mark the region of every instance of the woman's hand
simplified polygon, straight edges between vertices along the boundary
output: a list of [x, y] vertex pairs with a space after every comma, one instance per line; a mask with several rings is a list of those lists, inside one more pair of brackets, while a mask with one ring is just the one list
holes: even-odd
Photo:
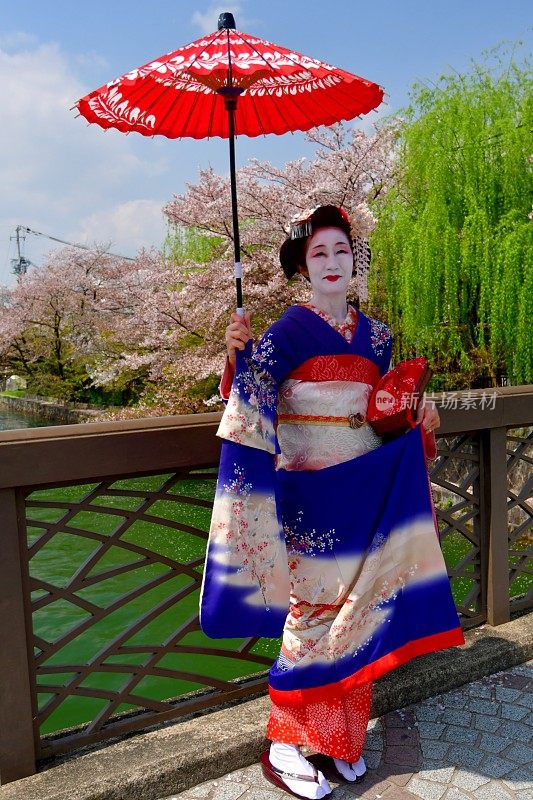
[[227, 326], [225, 338], [227, 349], [228, 357], [231, 367], [235, 370], [236, 358], [235, 353], [237, 349], [243, 350], [248, 340], [252, 338], [251, 329], [251, 321], [249, 313], [245, 313], [244, 317], [239, 316], [236, 312], [233, 312], [230, 319], [230, 324]]
[[434, 401], [427, 401], [424, 394], [418, 404], [416, 418], [415, 420], [417, 424], [422, 423], [427, 432], [435, 431], [440, 425], [440, 417], [436, 408]]

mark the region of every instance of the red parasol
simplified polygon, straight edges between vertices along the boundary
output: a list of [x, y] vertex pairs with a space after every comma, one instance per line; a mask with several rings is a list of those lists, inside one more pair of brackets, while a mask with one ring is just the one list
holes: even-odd
[[270, 133], [281, 134], [291, 131], [303, 131], [365, 114], [380, 105], [384, 92], [379, 85], [317, 60], [236, 30], [233, 14], [220, 14], [217, 32], [197, 40], [140, 67], [91, 92], [75, 104], [82, 116], [104, 128], [112, 127], [127, 133], [135, 131], [145, 136], [162, 135], [168, 138], [190, 137], [199, 139], [214, 136], [229, 138], [237, 307], [242, 308], [240, 249], [235, 173], [234, 135], [244, 134], [251, 137]]

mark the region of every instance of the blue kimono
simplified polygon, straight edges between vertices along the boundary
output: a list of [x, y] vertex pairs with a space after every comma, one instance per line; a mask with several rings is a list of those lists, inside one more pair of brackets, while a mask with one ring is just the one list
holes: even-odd
[[322, 698], [337, 697], [375, 679], [420, 654], [464, 643], [438, 538], [420, 426], [385, 444], [367, 424], [354, 428], [350, 422], [356, 414], [364, 416], [372, 389], [390, 365], [392, 338], [389, 327], [358, 310], [355, 333], [345, 336], [310, 306], [291, 306], [265, 333], [253, 354], [250, 342], [238, 356], [231, 392], [218, 432], [223, 442], [202, 592], [200, 623], [205, 633], [211, 637], [284, 636], [281, 651], [269, 674], [270, 697], [278, 704], [295, 707]]

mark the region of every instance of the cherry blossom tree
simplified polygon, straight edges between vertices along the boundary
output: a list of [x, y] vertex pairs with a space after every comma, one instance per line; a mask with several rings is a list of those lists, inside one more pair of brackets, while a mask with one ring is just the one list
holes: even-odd
[[32, 383], [42, 386], [49, 384], [62, 398], [68, 398], [81, 384], [90, 382], [91, 359], [86, 358], [91, 349], [90, 345], [102, 328], [101, 304], [113, 283], [113, 275], [127, 263], [98, 249], [94, 252], [82, 251], [72, 248], [64, 248], [50, 253], [43, 266], [20, 276], [15, 287], [3, 291], [0, 300], [0, 364], [27, 376], [31, 388]]
[[[390, 122], [369, 136], [354, 128], [341, 124], [328, 129], [315, 129], [308, 134], [308, 139], [318, 145], [314, 160], [298, 159], [279, 169], [268, 162], [253, 160], [237, 172], [245, 305], [252, 315], [254, 334], [259, 335], [289, 304], [307, 299], [309, 291], [308, 283], [298, 278], [288, 284], [278, 262], [279, 247], [285, 236], [289, 219], [303, 209], [326, 203], [340, 204], [350, 213], [357, 236], [367, 237], [376, 224], [367, 202], [385, 194], [393, 180], [396, 167], [393, 155], [398, 123]], [[175, 380], [190, 390], [195, 382], [202, 381], [202, 388], [215, 390], [225, 357], [224, 330], [235, 303], [233, 272], [233, 247], [230, 198], [227, 180], [208, 169], [201, 171], [198, 183], [187, 186], [186, 192], [173, 198], [164, 209], [169, 222], [178, 227], [192, 228], [213, 241], [212, 259], [204, 264], [185, 262], [175, 267], [176, 275], [181, 274], [182, 286], [179, 298], [180, 307], [188, 325], [200, 335], [195, 339], [188, 338], [176, 361], [165, 365], [165, 372], [170, 380], [156, 390], [159, 403], [173, 407], [168, 391]], [[188, 410], [205, 410], [203, 397], [185, 404]]]
[[[52, 253], [44, 266], [25, 275], [0, 303], [0, 359], [30, 376], [45, 372], [74, 387], [89, 384], [107, 391], [140, 388], [142, 402], [119, 413], [124, 415], [200, 411], [217, 407], [217, 387], [225, 356], [224, 329], [235, 305], [231, 211], [228, 179], [207, 168], [200, 172], [198, 181], [168, 203], [164, 211], [176, 234], [161, 251], [141, 251], [133, 262], [109, 256], [102, 248], [93, 254], [69, 248]], [[347, 125], [309, 132], [308, 139], [317, 145], [316, 158], [292, 161], [283, 169], [255, 159], [237, 172], [245, 301], [253, 319], [254, 334], [259, 335], [289, 304], [308, 298], [308, 283], [298, 278], [287, 284], [277, 257], [290, 218], [303, 209], [327, 202], [342, 205], [352, 217], [356, 234], [367, 237], [376, 223], [366, 201], [384, 195], [393, 180], [395, 126], [392, 122], [369, 136]]]

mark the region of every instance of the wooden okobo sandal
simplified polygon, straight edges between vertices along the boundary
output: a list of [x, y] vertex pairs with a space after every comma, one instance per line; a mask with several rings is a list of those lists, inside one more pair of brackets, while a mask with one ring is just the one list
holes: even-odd
[[313, 764], [314, 776], [296, 774], [284, 771], [273, 766], [269, 759], [269, 752], [265, 750], [260, 757], [263, 775], [269, 782], [293, 796], [307, 800], [307, 798], [291, 790], [283, 780], [285, 778], [292, 780], [297, 780], [309, 782], [313, 782], [319, 785], [318, 775], [318, 771]]

